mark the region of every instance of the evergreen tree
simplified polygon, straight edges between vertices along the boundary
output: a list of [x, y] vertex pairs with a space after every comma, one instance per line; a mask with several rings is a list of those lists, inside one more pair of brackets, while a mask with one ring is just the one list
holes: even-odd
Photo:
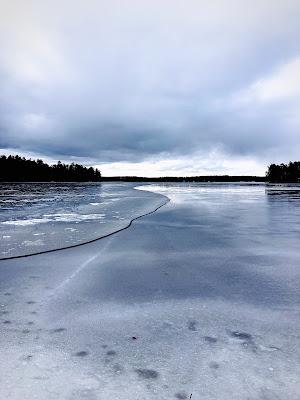
[[291, 162], [288, 164], [279, 164], [281, 165], [271, 164], [268, 168], [268, 170], [266, 174], [267, 181], [271, 183], [295, 183], [300, 182], [300, 162]]

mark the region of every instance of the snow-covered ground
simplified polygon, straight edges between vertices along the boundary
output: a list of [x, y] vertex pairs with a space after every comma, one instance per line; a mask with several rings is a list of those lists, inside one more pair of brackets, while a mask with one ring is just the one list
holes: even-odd
[[[300, 249], [300, 198], [298, 189], [265, 189], [264, 185], [214, 184], [192, 185], [150, 185], [134, 190], [131, 184], [123, 184], [126, 195], [120, 203], [119, 214], [131, 210], [131, 216], [136, 216], [164, 203], [166, 195], [171, 201], [155, 213], [135, 221], [130, 228], [100, 241], [74, 248], [27, 258], [0, 262], [1, 335], [0, 372], [1, 380], [0, 399], [90, 399], [136, 400], [165, 399], [279, 400], [298, 400], [300, 391]], [[44, 214], [59, 214], [54, 207]], [[15, 235], [12, 229], [6, 236]], [[86, 223], [79, 220], [77, 226]]]

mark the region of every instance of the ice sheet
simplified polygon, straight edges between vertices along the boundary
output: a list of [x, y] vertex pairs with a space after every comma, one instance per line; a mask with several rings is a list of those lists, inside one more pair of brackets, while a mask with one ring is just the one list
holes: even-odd
[[300, 317], [299, 297], [300, 281], [299, 223], [300, 209], [299, 196], [292, 194], [269, 195], [264, 186], [216, 185], [170, 185], [142, 188], [167, 195], [172, 201], [155, 213], [134, 222], [129, 229], [103, 240], [76, 248], [19, 260], [0, 262], [0, 285], [2, 318], [0, 365], [2, 381], [0, 399], [109, 399], [120, 400], [185, 399], [226, 400], [270, 399], [298, 400], [300, 388]]
[[[13, 184], [0, 184], [0, 238], [6, 239], [0, 241], [0, 258], [4, 258], [29, 254], [73, 245], [91, 240], [126, 226], [131, 219], [150, 210], [153, 205], [153, 196], [148, 193], [134, 190], [134, 184], [110, 183], [68, 183], [46, 183], [22, 184], [17, 183]], [[45, 240], [36, 241], [34, 237], [38, 235], [45, 235]], [[156, 196], [156, 204], [160, 204], [161, 196]]]

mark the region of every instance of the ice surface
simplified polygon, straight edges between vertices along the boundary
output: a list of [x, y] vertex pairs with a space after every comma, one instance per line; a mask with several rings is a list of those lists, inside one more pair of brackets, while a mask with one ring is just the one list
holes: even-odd
[[[262, 185], [181, 185], [145, 186], [141, 194], [148, 190], [145, 200], [155, 206], [160, 192], [168, 196], [172, 201], [153, 214], [138, 220], [128, 229], [98, 242], [67, 250], [23, 259], [0, 262], [1, 334], [0, 399], [109, 399], [120, 400], [163, 399], [191, 399], [256, 400], [298, 400], [300, 388], [300, 317], [300, 253], [299, 248], [300, 226], [300, 196], [289, 191], [272, 194]], [[127, 196], [139, 196], [130, 185]]]
[[[110, 233], [127, 225], [131, 219], [150, 210], [153, 205], [153, 196], [148, 193], [134, 190], [134, 184], [110, 183], [96, 183], [84, 184], [72, 183], [68, 184], [64, 183], [22, 184], [0, 184], [1, 193], [0, 198], [0, 233], [6, 240], [0, 243], [0, 258], [24, 255], [73, 245], [91, 240], [103, 235]], [[33, 237], [37, 235], [45, 235], [48, 239], [37, 242]], [[156, 203], [161, 202], [161, 196], [156, 196]]]

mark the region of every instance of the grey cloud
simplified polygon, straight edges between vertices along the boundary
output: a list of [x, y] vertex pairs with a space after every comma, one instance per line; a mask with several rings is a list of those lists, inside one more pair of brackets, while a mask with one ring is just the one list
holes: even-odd
[[[233, 155], [251, 155], [268, 159], [284, 150], [283, 157], [288, 158], [300, 147], [300, 140], [295, 133], [300, 126], [297, 121], [293, 126], [286, 123], [286, 115], [295, 104], [284, 100], [275, 104], [258, 104], [254, 101], [236, 106], [230, 103], [231, 96], [255, 82], [268, 76], [278, 67], [300, 56], [298, 44], [300, 37], [299, 21], [300, 5], [298, 1], [257, 1], [192, 1], [184, 4], [180, 1], [104, 1], [98, 2], [48, 1], [40, 2], [32, 0], [21, 5], [15, 0], [11, 0], [2, 6], [1, 18], [2, 34], [0, 76], [1, 87], [0, 104], [0, 147], [24, 150], [59, 158], [80, 157], [101, 162], [128, 161], [138, 162], [153, 156], [167, 153], [175, 157], [185, 156], [190, 153], [220, 148]], [[217, 99], [222, 100], [216, 108]]]

